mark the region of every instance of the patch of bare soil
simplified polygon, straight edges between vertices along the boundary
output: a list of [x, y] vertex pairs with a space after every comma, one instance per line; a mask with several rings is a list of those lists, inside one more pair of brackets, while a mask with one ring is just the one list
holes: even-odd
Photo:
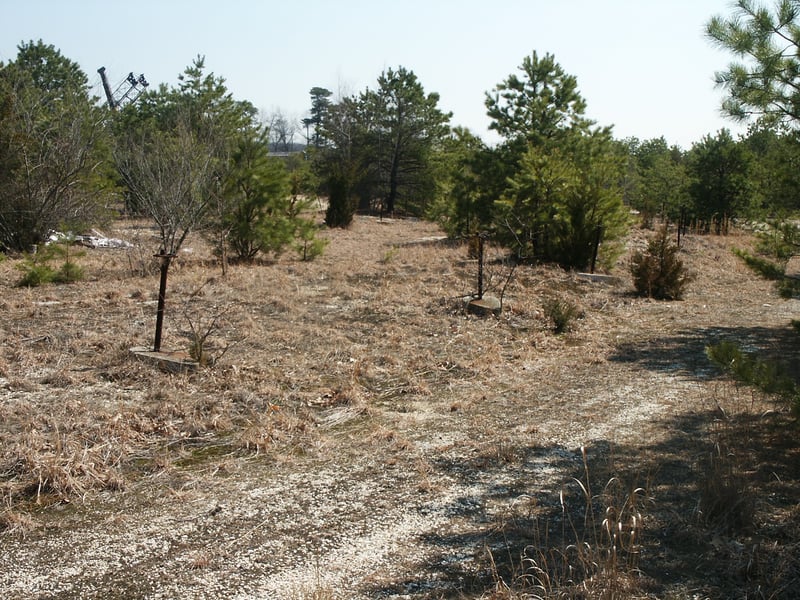
[[[486, 598], [575, 597], [703, 598], [788, 597], [800, 585], [797, 428], [784, 407], [723, 379], [705, 356], [705, 346], [727, 339], [797, 364], [798, 340], [788, 323], [798, 316], [798, 300], [780, 300], [770, 284], [750, 273], [730, 251], [752, 243], [746, 235], [684, 237], [681, 257], [697, 277], [680, 303], [634, 298], [625, 255], [614, 271], [619, 283], [592, 282], [556, 269], [519, 267], [504, 290], [507, 271], [499, 259], [486, 268], [490, 291], [504, 297], [500, 318], [466, 315], [463, 299], [476, 289], [477, 266], [464, 247], [443, 243], [435, 226], [423, 222], [359, 217], [351, 229], [321, 232], [331, 240], [325, 255], [310, 263], [288, 256], [256, 265], [233, 265], [224, 278], [202, 239], [192, 239], [170, 275], [164, 347], [186, 352], [199, 331], [214, 365], [192, 373], [169, 374], [135, 359], [128, 349], [152, 344], [157, 283], [148, 228], [124, 223], [108, 235], [137, 241], [133, 249], [94, 249], [80, 260], [88, 277], [76, 285], [16, 289], [18, 259], [0, 263], [0, 595], [4, 598], [348, 598]], [[571, 333], [554, 335], [544, 307], [554, 298], [572, 303], [580, 314]], [[637, 231], [629, 247], [642, 247], [645, 235]]]

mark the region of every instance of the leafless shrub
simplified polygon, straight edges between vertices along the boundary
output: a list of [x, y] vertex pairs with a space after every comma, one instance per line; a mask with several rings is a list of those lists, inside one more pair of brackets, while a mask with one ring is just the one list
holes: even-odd
[[233, 341], [227, 342], [220, 346], [214, 346], [211, 342], [211, 337], [220, 337], [221, 329], [226, 326], [226, 316], [232, 311], [232, 304], [223, 305], [215, 304], [208, 306], [204, 306], [198, 301], [206, 285], [213, 285], [215, 279], [209, 278], [196, 290], [192, 292], [184, 304], [183, 315], [190, 328], [189, 337], [189, 356], [203, 366], [213, 366], [226, 354], [231, 347], [245, 338], [243, 335]]

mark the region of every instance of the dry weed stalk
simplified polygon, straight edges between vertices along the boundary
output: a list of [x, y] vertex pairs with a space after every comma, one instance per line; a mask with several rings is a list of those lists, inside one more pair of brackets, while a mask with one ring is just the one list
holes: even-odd
[[215, 304], [209, 307], [197, 306], [199, 300], [205, 293], [205, 288], [215, 283], [215, 278], [207, 278], [200, 286], [190, 293], [184, 304], [183, 315], [190, 328], [189, 341], [189, 356], [203, 366], [213, 366], [234, 346], [246, 339], [247, 335], [240, 335], [235, 341], [229, 342], [220, 347], [212, 347], [209, 343], [210, 338], [219, 334], [225, 323], [225, 318], [233, 311], [234, 305], [230, 302], [226, 304]]
[[756, 497], [745, 474], [750, 468], [747, 464], [747, 454], [753, 441], [753, 421], [758, 419], [765, 406], [769, 406], [769, 400], [766, 395], [751, 389], [743, 389], [734, 384], [725, 386], [727, 390], [715, 398], [716, 417], [709, 425], [708, 442], [710, 446], [697, 462], [700, 475], [700, 497], [697, 509], [697, 518], [700, 523], [725, 534], [734, 534], [751, 531], [754, 526]]
[[623, 600], [634, 596], [638, 588], [638, 568], [644, 524], [642, 512], [643, 506], [650, 499], [644, 488], [628, 489], [616, 476], [608, 480], [599, 496], [593, 493], [586, 449], [582, 447], [583, 477], [573, 479], [572, 483], [577, 487], [583, 505], [582, 518], [576, 518], [568, 500], [567, 486], [562, 487], [559, 496], [561, 511], [559, 536], [553, 536], [551, 523], [534, 520], [531, 543], [526, 547], [519, 563], [511, 562], [513, 569], [508, 583], [500, 575], [490, 551], [490, 561], [497, 588], [491, 598], [521, 598], [553, 599], [590, 597], [606, 600]]
[[0, 533], [14, 534], [21, 535], [23, 538], [36, 527], [35, 521], [29, 515], [19, 511], [8, 508], [0, 512]]

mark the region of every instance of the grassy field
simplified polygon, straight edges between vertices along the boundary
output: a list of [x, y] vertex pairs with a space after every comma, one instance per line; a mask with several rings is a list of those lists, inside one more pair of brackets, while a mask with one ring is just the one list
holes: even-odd
[[[5, 598], [688, 598], [789, 598], [800, 588], [800, 491], [796, 425], [785, 407], [723, 378], [705, 356], [706, 346], [726, 339], [781, 359], [797, 374], [798, 339], [789, 322], [800, 314], [800, 300], [780, 300], [770, 283], [753, 275], [731, 251], [753, 244], [747, 235], [685, 237], [680, 255], [696, 278], [681, 302], [657, 302], [633, 296], [628, 266], [631, 251], [645, 246], [646, 232], [635, 231], [610, 283], [593, 282], [553, 268], [518, 267], [511, 278], [498, 249], [489, 247], [488, 292], [504, 296], [500, 318], [466, 315], [463, 300], [476, 290], [477, 265], [464, 246], [444, 243], [434, 224], [359, 216], [351, 229], [322, 232], [330, 241], [324, 256], [306, 263], [289, 254], [261, 264], [233, 265], [225, 278], [201, 237], [190, 239], [170, 274], [163, 348], [188, 353], [201, 340], [207, 365], [194, 372], [168, 373], [131, 355], [131, 347], [152, 345], [158, 284], [154, 234], [144, 223], [120, 222], [106, 234], [136, 243], [131, 249], [92, 249], [76, 259], [86, 273], [79, 284], [18, 288], [20, 259], [0, 261], [0, 595]], [[556, 334], [553, 310], [569, 308], [568, 331]]]

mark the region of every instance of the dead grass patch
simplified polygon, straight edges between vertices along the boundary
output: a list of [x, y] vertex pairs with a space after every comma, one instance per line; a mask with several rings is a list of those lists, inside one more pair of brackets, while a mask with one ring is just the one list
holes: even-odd
[[[247, 577], [280, 576], [251, 557], [291, 558], [298, 571], [312, 563], [310, 536], [325, 541], [326, 578], [315, 584], [277, 583], [286, 594], [304, 598], [397, 596], [438, 597], [680, 597], [683, 592], [723, 598], [727, 592], [795, 589], [800, 515], [791, 501], [797, 490], [797, 452], [785, 415], [720, 383], [704, 357], [706, 343], [731, 336], [760, 348], [775, 346], [796, 353], [772, 332], [793, 313], [729, 251], [749, 243], [746, 237], [686, 237], [680, 253], [697, 277], [681, 303], [659, 303], [633, 297], [625, 256], [614, 271], [620, 284], [591, 283], [549, 267], [518, 267], [505, 290], [501, 317], [480, 318], [465, 314], [462, 300], [475, 290], [476, 265], [464, 246], [430, 243], [438, 231], [429, 223], [361, 218], [349, 229], [322, 232], [331, 241], [324, 255], [308, 263], [286, 256], [269, 263], [233, 266], [223, 279], [203, 239], [192, 239], [170, 276], [164, 346], [188, 352], [193, 336], [182, 310], [190, 305], [196, 338], [220, 314], [208, 338], [211, 350], [227, 349], [212, 368], [175, 376], [131, 359], [129, 347], [150, 345], [154, 327], [157, 284], [146, 227], [130, 223], [109, 235], [141, 241], [135, 251], [93, 250], [80, 259], [88, 279], [77, 286], [13, 287], [14, 260], [0, 262], [0, 498], [0, 533], [38, 534], [37, 523], [58, 517], [31, 504], [72, 504], [101, 510], [105, 502], [126, 504], [125, 526], [150, 517], [155, 508], [180, 515], [195, 498], [223, 500], [242, 511], [213, 531], [236, 542]], [[197, 542], [179, 564], [156, 552], [138, 558], [180, 578], [184, 567], [224, 576], [200, 529], [182, 533]], [[714, 473], [756, 490], [746, 519], [731, 520], [728, 487], [707, 490], [719, 499], [701, 510], [718, 518], [698, 518], [702, 481], [712, 482]], [[555, 336], [546, 305], [551, 297], [570, 303], [582, 315], [571, 332]], [[578, 448], [585, 443], [617, 466], [591, 463], [588, 476], [581, 468]], [[360, 578], [360, 596], [335, 577], [336, 568]], [[492, 290], [503, 282], [504, 264], [493, 262]], [[716, 551], [725, 555], [725, 566], [711, 564]], [[346, 570], [362, 561], [367, 575]], [[710, 574], [704, 582], [696, 576], [698, 564]], [[703, 470], [713, 451], [715, 472]], [[369, 588], [391, 578], [384, 589]], [[733, 453], [731, 466], [719, 462]]]

